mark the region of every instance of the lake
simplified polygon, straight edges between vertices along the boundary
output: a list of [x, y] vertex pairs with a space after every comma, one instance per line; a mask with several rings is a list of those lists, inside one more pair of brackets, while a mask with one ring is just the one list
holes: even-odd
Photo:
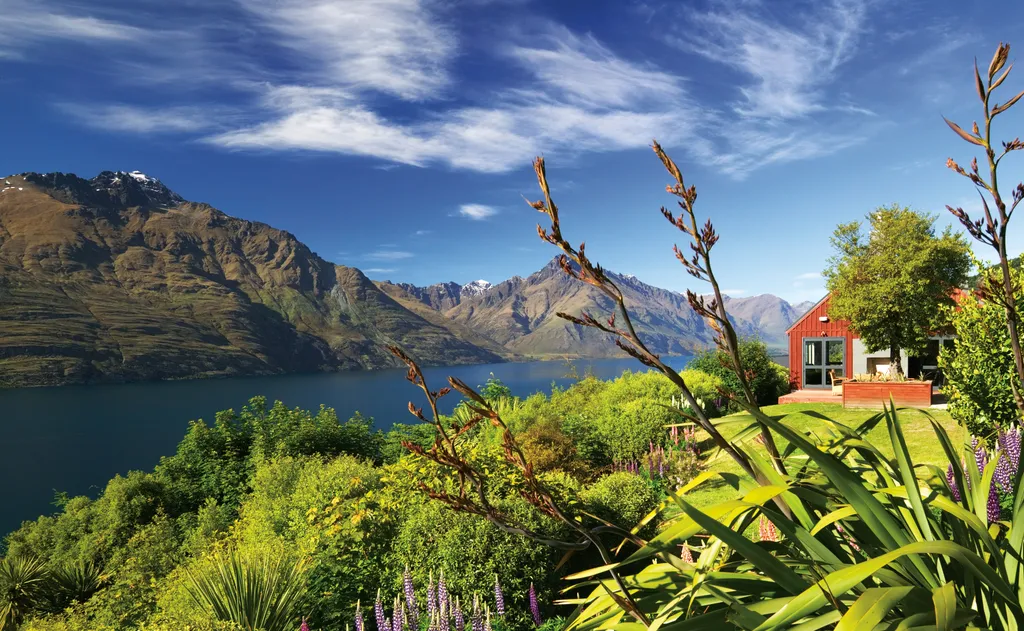
[[[279, 400], [292, 407], [316, 410], [321, 404], [334, 408], [343, 421], [357, 411], [374, 418], [376, 427], [387, 430], [394, 423], [414, 422], [406, 407], [409, 401], [425, 407], [424, 394], [405, 379], [405, 369], [277, 376], [0, 390], [0, 429], [2, 452], [0, 459], [0, 534], [16, 529], [22, 521], [53, 512], [54, 491], [95, 497], [112, 476], [134, 470], [151, 471], [161, 456], [173, 454], [191, 419], [202, 419], [212, 423], [216, 411], [241, 408], [252, 396], [263, 395], [271, 402]], [[538, 391], [549, 393], [553, 382], [563, 387], [571, 383], [565, 362], [553, 361], [424, 368], [428, 384], [434, 391], [445, 385], [447, 375], [457, 377], [472, 387], [482, 385], [492, 374], [507, 384], [515, 395], [526, 396]], [[573, 361], [580, 376], [588, 369], [601, 379], [617, 377], [625, 370], [646, 370], [637, 360], [623, 358]], [[442, 413], [449, 413], [462, 397], [454, 393], [442, 399]], [[681, 370], [689, 356], [664, 358], [671, 367]]]

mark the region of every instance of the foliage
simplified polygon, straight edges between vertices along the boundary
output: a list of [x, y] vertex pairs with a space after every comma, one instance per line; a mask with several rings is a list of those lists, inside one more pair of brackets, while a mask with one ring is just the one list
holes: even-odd
[[560, 470], [573, 473], [580, 477], [585, 477], [589, 465], [577, 455], [576, 447], [572, 438], [563, 432], [559, 424], [554, 421], [547, 420], [535, 423], [518, 436], [524, 453], [538, 472], [546, 472], [554, 470]]
[[[1011, 382], [1015, 375], [1012, 347], [1005, 324], [1005, 308], [993, 302], [964, 297], [955, 308], [949, 308], [947, 314], [951, 321], [956, 338], [952, 348], [942, 348], [938, 361], [946, 382], [942, 390], [947, 399], [949, 413], [973, 434], [987, 439], [998, 429], [1007, 426], [1021, 416], [1014, 402]], [[1024, 277], [1020, 270], [1013, 270], [1014, 282], [1019, 286]]]
[[636, 525], [656, 507], [660, 499], [648, 478], [623, 471], [607, 474], [588, 487], [584, 489], [580, 496], [581, 501], [586, 504], [591, 512], [608, 521], [630, 528]]
[[24, 555], [9, 555], [0, 561], [0, 631], [16, 631], [23, 620], [31, 611], [45, 600], [48, 578], [45, 562], [41, 559]]
[[[1019, 472], [1011, 482], [1018, 491], [1009, 523], [996, 525], [990, 518], [987, 499], [997, 465], [994, 459], [979, 470], [972, 449], [964, 452], [967, 474], [953, 472], [954, 485], [972, 490], [956, 500], [940, 469], [914, 465], [896, 412], [887, 410], [857, 427], [847, 427], [821, 417], [821, 430], [807, 436], [764, 414], [761, 420], [788, 443], [787, 460], [805, 463], [787, 475], [778, 474], [758, 457], [760, 474], [771, 478], [771, 483], [758, 484], [728, 475], [719, 476], [735, 490], [734, 498], [700, 510], [687, 501], [686, 492], [721, 474], [710, 470], [671, 498], [678, 513], [644, 548], [617, 560], [629, 599], [609, 599], [607, 592], [624, 596], [614, 581], [578, 576], [579, 583], [568, 591], [582, 594], [571, 628], [596, 629], [631, 614], [621, 603], [636, 603], [636, 616], [669, 626], [686, 618], [689, 624], [711, 626], [743, 621], [743, 628], [774, 629], [804, 627], [871, 628], [880, 623], [961, 628], [968, 622], [981, 628], [1011, 629], [1022, 616], [1019, 531], [1024, 528], [1024, 499]], [[896, 457], [881, 457], [876, 447], [864, 440], [867, 431], [884, 421]], [[766, 541], [752, 542], [745, 534], [763, 517], [771, 524]], [[960, 459], [943, 427], [934, 423], [934, 434], [951, 459]], [[743, 447], [753, 456], [759, 446], [754, 441], [743, 441]], [[681, 544], [688, 543], [692, 562], [681, 559]]]
[[[739, 340], [738, 350], [745, 370], [748, 374], [751, 389], [759, 405], [768, 405], [777, 403], [778, 397], [789, 392], [789, 376], [787, 370], [771, 360], [766, 343], [756, 339]], [[701, 373], [719, 378], [728, 392], [737, 397], [741, 396], [741, 383], [734, 371], [730, 368], [727, 354], [720, 349], [699, 352], [687, 365], [687, 370], [682, 373], [684, 377], [688, 373], [698, 377], [697, 383], [702, 385], [707, 383], [706, 379]], [[729, 404], [729, 409], [735, 411], [739, 409], [738, 404], [734, 402]]]
[[301, 616], [299, 608], [305, 593], [304, 574], [307, 568], [305, 561], [297, 561], [286, 556], [243, 555], [233, 551], [216, 555], [198, 569], [189, 572], [190, 582], [188, 590], [196, 606], [210, 614], [215, 619], [234, 623], [246, 629], [259, 629], [263, 631], [294, 631], [296, 622]]
[[849, 321], [851, 329], [857, 333], [870, 353], [888, 349], [896, 372], [901, 373], [900, 349], [915, 356], [925, 350], [929, 332], [937, 330], [943, 323], [940, 319], [942, 305], [952, 305], [951, 293], [966, 282], [970, 264], [969, 248], [964, 238], [947, 227], [940, 235], [936, 235], [933, 216], [895, 205], [881, 207], [868, 215], [870, 230], [866, 237], [860, 222], [839, 224], [831, 240], [836, 252], [824, 274], [830, 295], [829, 314], [832, 319]]
[[850, 381], [861, 382], [895, 383], [920, 382], [922, 379], [914, 378], [910, 378], [901, 373], [883, 372], [878, 372], [874, 373], [859, 373], [853, 375]]

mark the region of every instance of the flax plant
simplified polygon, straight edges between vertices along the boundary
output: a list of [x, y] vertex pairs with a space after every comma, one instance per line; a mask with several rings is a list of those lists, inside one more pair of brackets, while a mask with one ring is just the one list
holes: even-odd
[[[1004, 308], [1017, 378], [1011, 382], [1015, 403], [1024, 417], [1024, 358], [1020, 338], [1021, 319], [1017, 305], [1018, 295], [1011, 273], [1006, 240], [1008, 225], [1016, 208], [1024, 198], [1024, 183], [1018, 183], [1012, 194], [1010, 206], [999, 191], [997, 171], [1002, 159], [1012, 152], [1024, 149], [1024, 143], [1018, 138], [1002, 143], [1002, 150], [997, 157], [993, 142], [991, 127], [995, 118], [1015, 105], [1024, 95], [1024, 90], [1000, 105], [992, 101], [993, 93], [1006, 79], [1014, 64], [1006, 65], [1010, 48], [1008, 44], [1000, 43], [991, 61], [983, 81], [976, 59], [974, 67], [975, 86], [983, 107], [983, 133], [976, 121], [969, 132], [944, 117], [948, 126], [964, 140], [983, 149], [987, 165], [987, 172], [984, 177], [979, 169], [977, 158], [972, 159], [969, 172], [949, 157], [946, 166], [973, 182], [981, 200], [983, 218], [974, 219], [960, 207], [946, 206], [974, 239], [993, 248], [997, 252], [999, 272], [983, 270], [978, 297], [996, 302]], [[994, 209], [988, 203], [987, 196], [991, 197]]]

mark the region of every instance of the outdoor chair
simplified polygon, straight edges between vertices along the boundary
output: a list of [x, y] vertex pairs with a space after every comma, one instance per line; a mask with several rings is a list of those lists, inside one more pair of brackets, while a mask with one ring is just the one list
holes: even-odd
[[838, 396], [842, 396], [842, 388], [843, 382], [847, 379], [846, 377], [836, 376], [834, 370], [829, 370], [829, 374], [831, 379], [832, 385], [832, 391], [833, 395]]

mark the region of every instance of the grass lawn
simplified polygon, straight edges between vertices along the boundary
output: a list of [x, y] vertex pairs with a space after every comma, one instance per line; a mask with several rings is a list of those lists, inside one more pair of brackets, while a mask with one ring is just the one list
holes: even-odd
[[[929, 420], [929, 416], [943, 425], [955, 445], [960, 446], [967, 438], [967, 432], [953, 421], [945, 410], [935, 409], [922, 410], [904, 409], [897, 412], [913, 461], [917, 464], [935, 464], [945, 468], [948, 463]], [[854, 427], [882, 411], [866, 409], [845, 409], [839, 404], [811, 403], [799, 403], [763, 407], [764, 412], [774, 417], [781, 417], [782, 422], [799, 432], [823, 431], [827, 426], [825, 422], [803, 413], [808, 411], [818, 413], [844, 425]], [[734, 498], [736, 492], [719, 479], [713, 479], [686, 495], [687, 499], [698, 506], [706, 506]], [[884, 420], [867, 434], [867, 439], [884, 454], [891, 456], [893, 452]], [[707, 464], [708, 469], [743, 474], [738, 465], [725, 454], [715, 452]], [[729, 438], [747, 424], [745, 422], [728, 423], [722, 427], [722, 434]], [[749, 414], [739, 413], [716, 421], [749, 421]], [[780, 442], [779, 448], [784, 450], [785, 444]]]

